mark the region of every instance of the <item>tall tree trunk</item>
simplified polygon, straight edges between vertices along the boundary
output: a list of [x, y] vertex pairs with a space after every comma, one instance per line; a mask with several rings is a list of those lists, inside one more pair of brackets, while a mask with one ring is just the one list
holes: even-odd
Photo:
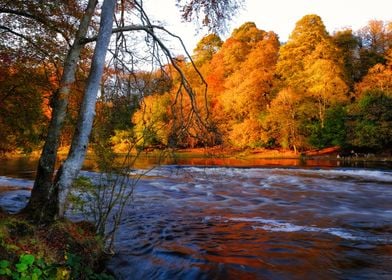
[[89, 0], [87, 7], [81, 21], [73, 43], [67, 54], [64, 64], [63, 74], [60, 83], [60, 87], [53, 97], [53, 108], [52, 115], [48, 130], [47, 136], [38, 164], [36, 177], [30, 199], [23, 212], [27, 213], [35, 220], [40, 221], [44, 221], [53, 216], [57, 211], [56, 204], [52, 202], [57, 199], [57, 191], [54, 187], [53, 182], [53, 177], [61, 132], [66, 114], [70, 89], [75, 80], [75, 74], [80, 57], [81, 51], [84, 45], [82, 41], [86, 36], [89, 26], [97, 4], [98, 0]]
[[66, 199], [73, 181], [79, 173], [86, 154], [87, 148], [95, 114], [95, 107], [99, 88], [104, 68], [106, 55], [112, 32], [115, 4], [116, 0], [104, 0], [101, 15], [100, 26], [90, 70], [80, 111], [77, 124], [69, 153], [66, 160], [59, 170], [54, 183], [57, 190], [58, 188], [58, 218], [64, 217]]

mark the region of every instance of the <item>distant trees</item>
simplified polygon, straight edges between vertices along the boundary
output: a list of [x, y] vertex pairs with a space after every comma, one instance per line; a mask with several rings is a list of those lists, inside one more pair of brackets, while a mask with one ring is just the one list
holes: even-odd
[[[208, 84], [207, 99], [208, 112], [204, 115], [209, 116], [210, 134], [196, 129], [189, 129], [195, 137], [200, 133], [205, 138], [212, 137], [213, 141], [195, 141], [190, 138], [183, 138], [177, 145], [192, 147], [197, 143], [206, 145], [221, 144], [243, 148], [248, 147], [279, 147], [296, 150], [334, 146], [348, 147], [359, 145], [359, 135], [353, 133], [353, 127], [362, 122], [358, 104], [365, 93], [380, 89], [384, 95], [390, 95], [391, 82], [390, 45], [390, 24], [372, 20], [368, 26], [357, 32], [347, 29], [335, 32], [332, 36], [328, 34], [320, 17], [316, 15], [307, 15], [298, 21], [287, 43], [280, 45], [276, 34], [259, 29], [251, 22], [245, 23], [233, 31], [230, 37], [224, 43], [214, 33], [204, 37], [197, 45], [193, 57]], [[174, 106], [165, 118], [173, 120], [175, 115], [182, 115]], [[160, 100], [169, 95], [156, 95], [157, 102], [151, 102], [149, 97], [146, 103], [159, 104]], [[166, 145], [170, 140], [161, 138], [161, 144]], [[203, 91], [195, 87], [195, 93], [202, 95]], [[165, 127], [175, 127], [167, 121]], [[193, 77], [193, 83], [197, 84], [198, 77]], [[171, 92], [171, 99], [174, 100], [175, 93]], [[149, 112], [155, 112], [152, 105]], [[183, 62], [189, 67], [191, 62]]]

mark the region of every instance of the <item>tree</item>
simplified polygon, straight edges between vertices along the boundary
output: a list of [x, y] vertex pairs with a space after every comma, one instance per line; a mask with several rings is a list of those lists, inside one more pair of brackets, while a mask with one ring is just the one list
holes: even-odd
[[137, 145], [142, 149], [146, 147], [161, 145], [167, 146], [169, 141], [169, 135], [171, 130], [170, 121], [171, 116], [169, 110], [172, 103], [171, 96], [167, 93], [162, 95], [157, 94], [144, 97], [140, 103], [140, 109], [133, 115], [133, 123], [135, 124], [134, 133], [137, 140]]
[[392, 46], [392, 23], [378, 20], [370, 20], [367, 25], [358, 31], [358, 36], [360, 39], [361, 48], [360, 49], [360, 58], [361, 64], [360, 69], [361, 77], [367, 74], [368, 70], [372, 67], [377, 64], [385, 64], [386, 60], [386, 54]]
[[325, 112], [331, 106], [348, 101], [348, 96], [346, 95], [348, 88], [344, 80], [341, 67], [332, 61], [327, 59], [317, 59], [306, 69], [305, 73], [308, 78], [303, 82], [308, 85], [307, 92], [307, 96], [312, 98], [317, 108], [317, 117], [320, 122], [321, 127], [324, 127]]
[[338, 47], [342, 54], [344, 63], [344, 68], [345, 78], [351, 91], [352, 91], [354, 87], [354, 83], [359, 81], [361, 77], [360, 68], [360, 59], [359, 55], [360, 47], [360, 41], [359, 37], [354, 35], [352, 29], [344, 29], [334, 33], [332, 38], [335, 45]]
[[[33, 47], [40, 50], [46, 58], [50, 57], [45, 46], [41, 47], [39, 43], [41, 31], [55, 42], [61, 33], [63, 38], [58, 45], [50, 45], [53, 49], [53, 57], [57, 56], [60, 49], [59, 44], [67, 50], [63, 63], [60, 85], [53, 97], [53, 110], [46, 140], [40, 159], [35, 182], [30, 200], [24, 211], [40, 222], [49, 222], [64, 216], [64, 210], [67, 194], [72, 183], [80, 170], [86, 151], [93, 121], [96, 98], [105, 62], [105, 58], [112, 33], [115, 0], [104, 0], [101, 9], [99, 30], [96, 35], [88, 38], [87, 34], [94, 33], [93, 15], [97, 10], [98, 0], [89, 0], [87, 5], [81, 5], [77, 2], [71, 1], [59, 6], [64, 9], [57, 10], [52, 3], [41, 2], [9, 1], [0, 5], [1, 21], [0, 27], [5, 31], [2, 36], [15, 36], [22, 41], [17, 47], [23, 46], [26, 41], [29, 48]], [[53, 179], [54, 170], [61, 129], [64, 122], [70, 89], [75, 80], [75, 73], [84, 45], [90, 42], [96, 42], [89, 75], [86, 85], [77, 125], [68, 157]], [[182, 77], [182, 83], [192, 100], [192, 92], [186, 78], [167, 47], [163, 43], [156, 33], [162, 32], [173, 35], [161, 26], [153, 25], [144, 10], [142, 2], [136, 1], [122, 1], [119, 7], [119, 17], [116, 21], [116, 27], [113, 31], [117, 34], [128, 31], [141, 31], [146, 33], [152, 40], [154, 47], [159, 47]], [[207, 3], [201, 0], [192, 0], [182, 5], [185, 18], [190, 20], [201, 11], [205, 16], [204, 23], [217, 28], [220, 23], [233, 13], [233, 9], [237, 4], [237, 0], [215, 1]], [[133, 24], [128, 21], [125, 15], [127, 9], [134, 10], [140, 24]], [[125, 42], [126, 36], [119, 35], [116, 40], [117, 44], [122, 46], [124, 57], [130, 53]], [[12, 21], [8, 18], [13, 16], [18, 20]], [[9, 44], [3, 48], [10, 48], [13, 44]], [[52, 17], [54, 11], [58, 17]], [[66, 29], [62, 25], [57, 23], [65, 23]], [[37, 28], [37, 22], [42, 30]], [[229, 8], [224, 14], [225, 8]]]
[[356, 92], [357, 96], [361, 96], [365, 93], [370, 90], [379, 90], [392, 97], [392, 47], [387, 54], [386, 58], [387, 62], [386, 65], [380, 63], [373, 66], [363, 78], [363, 80], [356, 85]]
[[322, 148], [332, 146], [346, 147], [348, 145], [347, 140], [348, 129], [347, 126], [347, 112], [345, 107], [341, 105], [336, 105], [331, 107], [326, 111], [326, 115], [323, 127], [320, 123], [315, 123], [312, 130], [309, 140], [310, 144], [318, 148]]
[[[249, 38], [236, 37], [240, 40], [243, 40], [252, 44], [249, 51], [244, 60], [235, 67], [237, 69], [225, 80], [225, 90], [218, 96], [218, 101], [223, 108], [219, 113], [221, 118], [224, 119], [221, 129], [230, 143], [241, 147], [262, 145], [266, 140], [265, 135], [260, 122], [260, 117], [266, 110], [271, 100], [272, 83], [274, 75], [275, 67], [278, 56], [279, 42], [276, 34], [272, 32], [259, 31], [252, 34], [256, 34], [256, 38], [247, 37]], [[244, 126], [252, 127], [246, 139], [242, 137]], [[239, 36], [238, 32], [235, 36]]]
[[282, 147], [288, 149], [292, 149], [295, 151], [305, 146], [303, 137], [301, 134], [301, 117], [299, 108], [301, 103], [301, 100], [298, 94], [294, 92], [291, 88], [285, 88], [278, 93], [278, 95], [272, 101], [268, 110], [268, 116], [266, 117], [265, 124], [268, 134], [271, 139]]
[[21, 61], [16, 60], [8, 62], [4, 60], [0, 68], [0, 139], [2, 139], [0, 145], [0, 153], [5, 152], [10, 152], [17, 149], [21, 149], [25, 151], [30, 151], [38, 146], [43, 136], [46, 124], [48, 120], [46, 115], [48, 108], [44, 101], [47, 97], [46, 93], [50, 91], [51, 84], [46, 80], [46, 74], [43, 67], [38, 66], [33, 68], [23, 60]]
[[312, 14], [313, 15], [306, 15], [297, 22], [295, 27], [291, 34], [287, 43], [283, 45], [280, 49], [276, 72], [279, 77], [280, 83], [279, 87], [281, 88], [287, 85], [301, 89], [303, 82], [303, 73], [306, 68], [305, 63], [307, 59], [316, 49], [319, 44], [325, 42], [325, 45], [330, 45], [330, 39], [325, 27], [320, 17]]
[[352, 129], [350, 135], [350, 142], [353, 146], [381, 151], [385, 149], [390, 149], [392, 142], [392, 97], [384, 92], [376, 89], [377, 90], [367, 90], [358, 100], [358, 101], [351, 106], [350, 111], [351, 125]]
[[197, 64], [197, 65], [201, 66], [207, 62], [211, 61], [211, 60], [214, 55], [221, 47], [223, 43], [220, 37], [213, 33], [202, 38], [198, 43], [196, 47], [193, 52], [194, 54], [194, 60]]
[[278, 79], [276, 83], [276, 89], [280, 91], [289, 88], [292, 94], [286, 96], [289, 98], [295, 95], [301, 100], [300, 105], [292, 107], [301, 122], [295, 127], [301, 127], [301, 132], [305, 138], [311, 135], [314, 131], [314, 127], [324, 128], [326, 112], [329, 108], [349, 101], [348, 88], [342, 53], [327, 32], [323, 23], [320, 17], [316, 15], [307, 15], [298, 21], [287, 43], [281, 47], [278, 62], [276, 68]]
[[379, 20], [370, 20], [366, 26], [359, 30], [358, 34], [361, 40], [362, 47], [363, 47], [373, 52], [381, 55], [385, 54], [388, 49], [392, 46], [392, 33], [391, 22], [386, 22]]

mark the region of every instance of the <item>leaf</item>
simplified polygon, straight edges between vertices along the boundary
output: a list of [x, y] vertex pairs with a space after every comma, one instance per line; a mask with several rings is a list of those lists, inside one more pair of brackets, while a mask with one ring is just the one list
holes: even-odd
[[34, 268], [32, 275], [32, 280], [39, 280], [41, 275], [43, 274], [41, 270], [38, 268]]
[[35, 257], [33, 255], [27, 254], [26, 255], [22, 255], [20, 258], [20, 263], [26, 264], [28, 266], [32, 265], [34, 263]]
[[1, 260], [0, 263], [0, 268], [4, 269], [5, 268], [9, 267], [10, 266], [10, 262], [6, 260]]
[[12, 272], [11, 271], [8, 267], [4, 268], [0, 268], [0, 276], [3, 275], [5, 275], [10, 276]]
[[16, 270], [21, 273], [26, 271], [28, 268], [28, 266], [24, 263], [19, 263], [14, 266], [16, 266]]
[[34, 268], [33, 271], [33, 276], [36, 275], [37, 275], [37, 277], [41, 275], [42, 275], [42, 273], [41, 269], [37, 268]]

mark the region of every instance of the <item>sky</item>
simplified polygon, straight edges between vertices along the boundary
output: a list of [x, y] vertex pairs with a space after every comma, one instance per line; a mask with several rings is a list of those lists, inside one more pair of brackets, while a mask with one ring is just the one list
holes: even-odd
[[[316, 14], [321, 17], [327, 29], [330, 34], [339, 29], [346, 27], [351, 27], [354, 31], [366, 25], [369, 20], [375, 19], [379, 20], [392, 21], [392, 0], [245, 0], [245, 7], [238, 12], [233, 21], [229, 23], [229, 32], [220, 36], [223, 39], [227, 38], [233, 29], [238, 27], [245, 22], [250, 21], [255, 22], [258, 28], [267, 31], [273, 31], [278, 34], [281, 42], [287, 41], [289, 35], [294, 28], [297, 21], [307, 14]], [[181, 22], [180, 18], [180, 14], [174, 0], [146, 0], [144, 1], [147, 12], [151, 18], [163, 22], [168, 29], [181, 37], [185, 43], [188, 50], [192, 52], [199, 40], [206, 34], [205, 29], [197, 32], [198, 26], [194, 24]], [[173, 42], [173, 47], [176, 47]]]

